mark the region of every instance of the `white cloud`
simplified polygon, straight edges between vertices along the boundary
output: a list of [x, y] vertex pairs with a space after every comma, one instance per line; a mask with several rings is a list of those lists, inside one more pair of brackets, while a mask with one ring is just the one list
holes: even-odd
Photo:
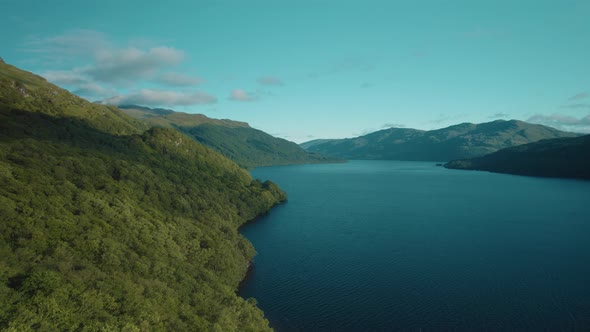
[[257, 96], [249, 94], [249, 93], [241, 89], [235, 89], [231, 91], [229, 99], [231, 100], [238, 101], [252, 101], [257, 99]]
[[109, 95], [116, 93], [113, 89], [107, 88], [95, 83], [86, 83], [81, 85], [75, 90], [71, 92], [75, 94], [84, 97], [89, 97], [102, 98]]
[[42, 38], [37, 36], [30, 37], [24, 44], [24, 51], [42, 54], [47, 57], [54, 58], [65, 58], [83, 55], [95, 55], [101, 50], [113, 48], [111, 44], [103, 33], [91, 30], [75, 29], [60, 35]]
[[584, 99], [589, 97], [589, 94], [586, 92], [581, 92], [568, 98], [568, 100], [575, 100]]
[[490, 119], [505, 119], [509, 117], [510, 115], [506, 113], [500, 112], [493, 114], [487, 117]]
[[88, 79], [83, 76], [80, 72], [71, 70], [73, 71], [47, 71], [42, 74], [42, 76], [52, 83], [56, 84], [73, 85], [77, 85], [84, 84], [88, 83]]
[[584, 133], [590, 133], [590, 114], [580, 118], [578, 118], [571, 116], [557, 114], [547, 115], [538, 114], [529, 118], [526, 122], [541, 124], [549, 126], [554, 127], [561, 130], [577, 132]]
[[279, 78], [274, 76], [265, 76], [257, 79], [257, 81], [259, 84], [271, 86], [280, 86], [284, 85], [283, 81]]
[[155, 82], [165, 85], [170, 86], [194, 86], [199, 84], [203, 82], [203, 80], [197, 77], [194, 77], [178, 73], [171, 72], [162, 74], [155, 79]]
[[[151, 86], [185, 87], [198, 85], [203, 80], [185, 73], [174, 72], [174, 68], [186, 58], [184, 52], [173, 47], [158, 45], [144, 41], [140, 43], [132, 40], [127, 47], [117, 47], [102, 33], [90, 30], [72, 30], [61, 35], [46, 37], [32, 37], [24, 45], [24, 50], [34, 54], [37, 63], [47, 63], [46, 68], [59, 68], [59, 70], [48, 70], [43, 75], [52, 83], [62, 85], [80, 95], [105, 97], [118, 94], [113, 90], [123, 87], [130, 89]], [[199, 100], [193, 94], [193, 100]], [[145, 90], [149, 91], [161, 91], [159, 90]]]
[[103, 104], [121, 105], [134, 104], [153, 107], [164, 106], [183, 106], [215, 103], [217, 100], [214, 96], [198, 91], [186, 92], [144, 89], [124, 95], [115, 96], [102, 101]]
[[392, 128], [405, 128], [406, 126], [406, 125], [399, 123], [386, 123], [381, 126], [381, 129]]
[[576, 103], [574, 104], [570, 104], [561, 106], [561, 108], [579, 109], [590, 109], [590, 103]]
[[112, 83], [121, 83], [132, 82], [141, 79], [147, 79], [159, 69], [178, 64], [184, 59], [184, 52], [170, 47], [157, 47], [145, 51], [135, 48], [130, 48], [119, 50], [104, 50], [99, 53], [96, 58], [96, 62], [84, 71], [89, 76], [98, 81]]

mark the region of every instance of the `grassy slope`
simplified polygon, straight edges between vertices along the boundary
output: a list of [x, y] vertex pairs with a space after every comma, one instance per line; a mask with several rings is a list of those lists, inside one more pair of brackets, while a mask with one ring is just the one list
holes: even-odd
[[0, 63], [0, 244], [0, 330], [16, 331], [269, 331], [268, 323], [253, 302], [238, 298], [235, 291], [255, 250], [236, 230], [241, 224], [265, 212], [286, 196], [273, 184], [253, 181], [247, 173], [229, 160], [172, 129], [158, 128], [147, 130], [144, 124], [128, 117], [115, 108], [92, 104], [80, 99], [34, 75]]
[[231, 159], [241, 166], [247, 168], [263, 166], [305, 163], [319, 163], [336, 161], [332, 158], [326, 158], [318, 154], [305, 151], [295, 143], [279, 138], [274, 137], [262, 131], [250, 127], [247, 123], [228, 120], [222, 120], [212, 119], [200, 114], [191, 114], [133, 106], [123, 106], [124, 111], [129, 115], [144, 121], [150, 125], [176, 128], [203, 144], [210, 147]]
[[262, 131], [256, 129], [243, 127], [237, 128], [232, 128], [207, 124], [194, 127], [181, 127], [181, 130], [197, 140], [223, 154], [245, 168], [250, 168], [263, 166], [294, 164], [334, 162], [334, 158], [327, 158], [315, 153], [310, 153], [302, 149], [295, 143], [279, 138], [274, 137]]
[[479, 170], [522, 175], [553, 177], [579, 178], [590, 179], [590, 135], [580, 137], [546, 140], [501, 150], [485, 156], [477, 158], [451, 161], [444, 167], [456, 169]]

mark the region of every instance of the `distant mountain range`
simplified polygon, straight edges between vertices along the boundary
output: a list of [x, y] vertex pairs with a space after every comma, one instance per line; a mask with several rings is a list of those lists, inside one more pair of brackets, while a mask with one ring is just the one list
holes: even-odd
[[480, 170], [521, 175], [552, 177], [579, 178], [590, 179], [590, 134], [580, 137], [551, 139], [504, 149], [495, 152], [482, 157], [451, 161], [444, 166], [453, 169]]
[[560, 131], [550, 127], [513, 120], [508, 121], [499, 120], [480, 124], [464, 123], [440, 129], [428, 131], [402, 128], [392, 128], [379, 131], [355, 138], [327, 140], [313, 140], [300, 145], [308, 151], [319, 153], [327, 156], [346, 159], [435, 161], [446, 161], [483, 156], [501, 149], [529, 143], [545, 139], [580, 136], [579, 134]]
[[189, 114], [166, 109], [155, 109], [134, 105], [118, 106], [127, 114], [146, 123], [151, 126], [159, 126], [175, 128], [193, 138], [197, 141], [221, 153], [243, 167], [250, 168], [261, 166], [310, 163], [320, 163], [337, 161], [336, 158], [327, 158], [317, 153], [306, 151], [297, 144], [284, 139], [274, 137], [260, 130], [252, 128], [246, 123], [223, 119], [224, 120], [213, 119], [201, 114]]

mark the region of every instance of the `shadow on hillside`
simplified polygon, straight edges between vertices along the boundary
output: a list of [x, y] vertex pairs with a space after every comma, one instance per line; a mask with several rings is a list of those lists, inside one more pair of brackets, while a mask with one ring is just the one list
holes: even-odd
[[93, 127], [83, 119], [78, 119], [71, 117], [56, 117], [44, 114], [14, 109], [0, 109], [0, 142], [12, 142], [27, 139], [32, 139], [66, 144], [73, 147], [85, 149], [102, 150], [131, 153], [135, 150], [132, 147], [134, 140], [142, 139], [139, 135], [119, 136], [104, 132]]

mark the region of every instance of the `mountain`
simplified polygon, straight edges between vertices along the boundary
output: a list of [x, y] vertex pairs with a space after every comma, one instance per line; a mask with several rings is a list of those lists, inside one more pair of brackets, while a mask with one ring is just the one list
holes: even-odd
[[479, 170], [520, 175], [551, 177], [576, 178], [590, 179], [590, 135], [573, 138], [563, 138], [546, 140], [505, 149], [477, 158], [451, 161], [444, 166], [453, 169]]
[[274, 137], [260, 130], [252, 128], [246, 123], [223, 119], [224, 120], [213, 119], [201, 114], [190, 114], [162, 109], [152, 109], [145, 107], [133, 105], [119, 106], [127, 114], [137, 119], [144, 121], [151, 126], [160, 126], [174, 128], [186, 134], [201, 143], [221, 153], [243, 167], [250, 168], [264, 166], [290, 164], [315, 163], [334, 162], [335, 158], [327, 158], [315, 153], [306, 151], [295, 143], [279, 138]]
[[235, 295], [238, 285], [245, 275], [254, 251], [252, 245], [236, 231], [239, 226], [267, 212], [271, 207], [285, 199], [285, 194], [273, 183], [253, 180], [248, 173], [229, 159], [171, 128], [151, 128], [115, 108], [89, 103], [35, 75], [6, 64], [0, 64], [0, 279], [0, 330], [23, 331], [269, 331], [268, 322], [252, 300], [245, 300]]
[[441, 129], [427, 131], [402, 128], [392, 128], [379, 131], [355, 138], [334, 140], [316, 143], [310, 142], [302, 144], [308, 151], [322, 154], [328, 156], [347, 159], [376, 159], [399, 160], [432, 161], [444, 161], [481, 156], [504, 148], [533, 142], [543, 139], [580, 136], [577, 134], [564, 132], [553, 128], [514, 120], [507, 121], [498, 120], [491, 122], [479, 124], [464, 123]]

